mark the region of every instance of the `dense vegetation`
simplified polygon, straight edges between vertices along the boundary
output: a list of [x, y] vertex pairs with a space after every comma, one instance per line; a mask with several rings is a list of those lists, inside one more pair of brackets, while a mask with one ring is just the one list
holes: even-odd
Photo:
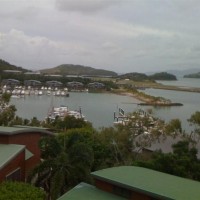
[[134, 72], [132, 73], [128, 73], [118, 76], [118, 78], [123, 79], [127, 79], [135, 81], [148, 81], [146, 80], [150, 81], [151, 80], [147, 75], [143, 73], [138, 73]]
[[0, 184], [0, 200], [37, 200], [44, 200], [46, 195], [44, 191], [40, 189], [29, 184], [24, 183], [20, 182], [4, 182]]
[[149, 76], [150, 79], [155, 80], [177, 80], [176, 76], [172, 74], [170, 74], [166, 72], [159, 72], [161, 73], [156, 73], [152, 75]]
[[200, 78], [200, 72], [197, 73], [185, 75], [184, 74], [184, 78]]
[[68, 64], [64, 64], [50, 69], [47, 69], [41, 70], [42, 73], [47, 74], [54, 74], [71, 75], [80, 75], [97, 76], [117, 76], [117, 72], [116, 74], [115, 72], [101, 69], [97, 69], [90, 67], [79, 65]]
[[8, 126], [10, 121], [11, 122], [14, 119], [15, 115], [15, 113], [16, 109], [14, 105], [10, 105], [8, 104], [10, 100], [10, 96], [12, 95], [5, 93], [1, 96], [0, 101], [0, 126]]
[[24, 72], [29, 71], [21, 67], [18, 67], [7, 62], [1, 59], [0, 60], [0, 72], [1, 74], [3, 70], [18, 70]]
[[135, 165], [144, 167], [171, 174], [186, 178], [190, 178], [191, 179], [200, 181], [200, 161], [197, 157], [197, 149], [193, 146], [191, 146], [191, 143], [187, 140], [183, 140], [173, 145], [173, 152], [171, 153], [167, 153], [165, 154], [159, 151], [154, 153], [152, 157], [152, 159], [145, 161], [146, 160], [140, 161], [138, 161], [134, 163]]
[[156, 80], [177, 80], [176, 76], [172, 74], [170, 74], [166, 72], [162, 72], [153, 74], [154, 75], [149, 75], [149, 76], [143, 73], [138, 73], [134, 72], [136, 73], [128, 73], [118, 76], [118, 78], [123, 79], [127, 79], [135, 81], [152, 81], [152, 82]]
[[[10, 122], [3, 125], [19, 124], [24, 124], [36, 126], [42, 126], [55, 129], [58, 134], [53, 137], [48, 137], [42, 138], [39, 145], [42, 153], [43, 162], [36, 167], [29, 176], [28, 180], [36, 186], [44, 188], [49, 198], [56, 199], [61, 195], [80, 182], [84, 182], [93, 183], [89, 172], [110, 167], [124, 165], [138, 165], [176, 175], [193, 179], [200, 181], [200, 162], [197, 156], [196, 142], [198, 142], [200, 130], [200, 112], [194, 113], [188, 121], [194, 128], [190, 134], [184, 134], [181, 125], [180, 120], [174, 119], [167, 123], [150, 115], [151, 111], [150, 109], [147, 114], [142, 111], [131, 113], [129, 119], [125, 125], [118, 125], [114, 127], [107, 128], [103, 128], [99, 130], [95, 130], [91, 124], [82, 120], [78, 120], [73, 117], [67, 117], [63, 120], [58, 118], [54, 121], [39, 122], [35, 117], [31, 121], [15, 116], [15, 109], [10, 112], [9, 110]], [[147, 147], [155, 141], [159, 141], [161, 136], [164, 138], [169, 136], [175, 137], [181, 135], [183, 139], [173, 147], [173, 152], [165, 154], [161, 152], [157, 152], [151, 157], [146, 158], [140, 151], [143, 147]], [[9, 96], [3, 95], [1, 98], [1, 104], [6, 105], [9, 101]], [[3, 124], [5, 114], [2, 109], [0, 116], [0, 122]]]
[[[53, 137], [46, 137], [41, 139], [39, 146], [41, 150], [41, 154], [43, 161], [30, 173], [28, 181], [38, 187], [43, 187], [49, 199], [55, 199], [76, 185], [80, 182], [84, 182], [93, 183], [89, 172], [101, 169], [115, 166], [126, 165], [137, 165], [188, 178], [200, 181], [200, 161], [197, 156], [197, 150], [196, 145], [199, 141], [200, 129], [200, 112], [194, 113], [188, 121], [194, 129], [189, 133], [185, 133], [182, 129], [180, 119], [174, 119], [167, 123], [150, 115], [152, 111], [148, 110], [149, 113], [137, 112], [131, 113], [125, 124], [120, 124], [114, 127], [107, 128], [103, 128], [99, 130], [95, 130], [91, 124], [81, 119], [77, 119], [67, 116], [62, 120], [58, 118], [54, 121], [47, 120], [42, 122], [35, 118], [29, 120], [21, 118], [15, 115], [15, 106], [9, 105], [10, 95], [4, 93], [0, 98], [0, 125], [7, 126], [16, 125], [41, 126], [54, 130], [57, 134]], [[145, 157], [142, 152], [143, 147], [149, 147], [155, 141], [159, 141], [164, 142], [168, 136], [173, 137], [181, 136], [181, 140], [177, 144], [173, 145], [173, 152], [169, 153], [164, 153], [160, 151], [156, 152], [151, 156]], [[154, 97], [138, 91], [132, 88], [129, 88], [131, 92], [141, 98], [150, 100], [153, 102], [166, 102], [167, 100], [160, 97]], [[146, 75], [135, 73], [131, 73], [120, 77], [140, 81], [141, 79], [146, 80], [150, 78]], [[106, 85], [107, 89], [114, 88], [115, 84], [107, 80]], [[41, 76], [36, 76], [38, 80], [44, 81], [49, 80], [49, 77]], [[25, 80], [25, 75], [18, 75], [18, 80]], [[60, 77], [56, 80], [62, 80], [64, 84], [67, 79]], [[83, 79], [85, 84], [91, 81], [90, 79]], [[26, 195], [27, 189], [24, 189], [21, 195]], [[7, 198], [4, 199], [12, 199], [11, 197]]]

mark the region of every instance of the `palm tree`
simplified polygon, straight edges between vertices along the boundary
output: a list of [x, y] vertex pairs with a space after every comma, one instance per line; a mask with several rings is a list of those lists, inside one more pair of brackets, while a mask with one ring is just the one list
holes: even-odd
[[40, 145], [42, 152], [42, 156], [44, 159], [32, 172], [29, 177], [29, 180], [37, 186], [45, 188], [43, 189], [48, 193], [48, 198], [53, 200], [58, 198], [58, 197], [77, 184], [82, 181], [89, 181], [89, 175], [93, 160], [93, 153], [91, 149], [86, 144], [82, 143], [74, 143], [71, 147], [67, 149], [61, 146], [56, 137], [52, 137], [50, 138], [45, 138], [41, 140]]

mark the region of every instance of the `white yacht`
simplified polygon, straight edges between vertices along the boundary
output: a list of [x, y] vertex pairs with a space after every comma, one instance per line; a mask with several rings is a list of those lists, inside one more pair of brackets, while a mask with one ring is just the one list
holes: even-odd
[[52, 120], [55, 120], [56, 117], [61, 117], [59, 118], [64, 119], [64, 117], [68, 116], [72, 116], [76, 118], [77, 119], [84, 119], [86, 122], [85, 117], [82, 113], [81, 108], [77, 111], [75, 110], [69, 110], [67, 106], [61, 106], [59, 107], [54, 107], [49, 113], [47, 117], [48, 118]]

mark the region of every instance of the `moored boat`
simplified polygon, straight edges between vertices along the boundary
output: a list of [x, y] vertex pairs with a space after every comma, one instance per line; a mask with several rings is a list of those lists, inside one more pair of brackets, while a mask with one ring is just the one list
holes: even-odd
[[48, 114], [47, 118], [52, 119], [50, 120], [55, 120], [57, 116], [58, 117], [61, 117], [59, 118], [64, 119], [64, 117], [68, 116], [72, 116], [76, 118], [77, 119], [84, 119], [86, 122], [85, 117], [82, 113], [81, 108], [78, 109], [80, 110], [69, 110], [67, 106], [60, 105], [62, 106], [58, 107], [53, 107], [49, 113]]

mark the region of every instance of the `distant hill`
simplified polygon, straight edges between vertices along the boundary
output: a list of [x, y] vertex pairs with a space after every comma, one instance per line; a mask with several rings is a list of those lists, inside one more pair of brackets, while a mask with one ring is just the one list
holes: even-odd
[[24, 68], [13, 65], [1, 59], [0, 60], [0, 72], [2, 72], [4, 70], [16, 70], [24, 72], [30, 71], [31, 70], [24, 69]]
[[100, 69], [96, 69], [91, 67], [79, 65], [65, 64], [52, 68], [48, 69], [40, 70], [41, 73], [46, 74], [55, 74], [70, 75], [81, 75], [98, 76], [117, 76], [117, 74], [116, 72]]
[[129, 79], [135, 81], [141, 81], [150, 80], [148, 76], [146, 74], [142, 73], [132, 72], [133, 73], [128, 73], [118, 76], [118, 78], [125, 79]]
[[200, 78], [200, 72], [196, 73], [190, 74], [187, 75], [184, 75], [184, 78]]
[[200, 69], [194, 68], [190, 69], [180, 70], [169, 70], [166, 72], [176, 75], [178, 77], [184, 77], [184, 76], [189, 74], [198, 73], [200, 70]]
[[[197, 73], [200, 71], [200, 69], [194, 68], [190, 68], [192, 69], [186, 69], [180, 70], [182, 69], [178, 70], [174, 69], [175, 70], [166, 70], [166, 72], [174, 75], [177, 77], [181, 78], [185, 76], [183, 75], [186, 75], [190, 74]], [[148, 72], [145, 74], [150, 75], [157, 73], [159, 73], [159, 71], [156, 71], [152, 72]]]
[[147, 75], [143, 73], [140, 73], [135, 72], [131, 73], [128, 73], [121, 75], [118, 76], [118, 78], [125, 79], [129, 79], [135, 81], [147, 81], [164, 80], [177, 80], [175, 75], [167, 73], [168, 72], [164, 72], [156, 73], [152, 75]]
[[156, 73], [152, 75], [149, 76], [150, 79], [157, 80], [177, 80], [176, 76], [172, 74], [165, 72], [159, 72], [161, 73]]

